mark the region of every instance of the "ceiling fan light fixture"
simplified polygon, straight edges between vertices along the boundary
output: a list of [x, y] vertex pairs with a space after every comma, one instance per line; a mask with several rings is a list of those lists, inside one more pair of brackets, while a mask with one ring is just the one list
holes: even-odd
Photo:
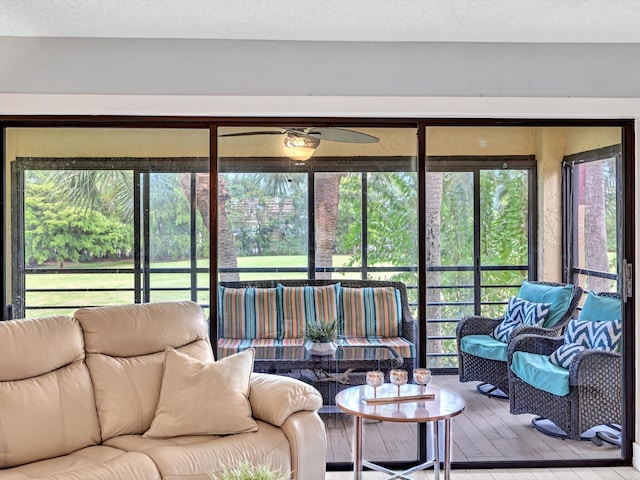
[[320, 139], [306, 135], [298, 135], [294, 132], [288, 132], [284, 139], [284, 144], [287, 149], [287, 154], [291, 159], [299, 161], [306, 161], [311, 157], [320, 143]]

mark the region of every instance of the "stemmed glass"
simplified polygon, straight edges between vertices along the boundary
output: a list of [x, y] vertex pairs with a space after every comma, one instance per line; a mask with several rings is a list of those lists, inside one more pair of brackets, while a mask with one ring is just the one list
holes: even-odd
[[390, 371], [390, 381], [392, 384], [397, 386], [398, 390], [398, 396], [400, 396], [400, 387], [408, 382], [408, 372], [403, 369], [394, 369]]
[[384, 381], [384, 376], [383, 372], [379, 371], [368, 371], [366, 374], [366, 381], [367, 385], [373, 388], [374, 392], [374, 398], [378, 397], [376, 391], [379, 386], [383, 385]]
[[420, 385], [420, 394], [423, 394], [425, 386], [430, 382], [431, 378], [431, 370], [424, 368], [416, 368], [413, 373], [413, 377], [416, 384]]

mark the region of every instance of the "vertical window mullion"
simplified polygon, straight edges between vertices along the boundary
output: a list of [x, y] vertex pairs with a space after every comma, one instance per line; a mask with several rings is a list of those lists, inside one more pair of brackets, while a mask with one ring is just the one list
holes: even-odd
[[146, 171], [142, 176], [142, 182], [143, 186], [142, 191], [142, 218], [143, 228], [142, 232], [143, 244], [142, 252], [143, 256], [143, 302], [146, 303], [150, 302], [150, 293], [151, 289], [150, 284], [150, 174]]
[[362, 251], [361, 278], [364, 280], [368, 278], [368, 199], [368, 172], [361, 172], [361, 225]]
[[133, 175], [134, 189], [133, 187], [134, 197], [134, 213], [133, 217], [134, 225], [134, 236], [133, 240], [134, 260], [134, 303], [142, 303], [142, 272], [141, 261], [142, 257], [141, 230], [141, 214], [142, 210], [141, 203], [141, 172], [138, 170], [134, 170]]
[[473, 194], [474, 200], [474, 243], [473, 247], [474, 267], [474, 307], [476, 315], [481, 315], [481, 309], [481, 237], [481, 210], [480, 173], [480, 169], [473, 169], [473, 186], [474, 190]]
[[316, 207], [315, 196], [315, 176], [313, 171], [308, 171], [307, 175], [308, 191], [308, 258], [308, 275], [310, 279], [316, 279], [316, 247], [315, 224], [315, 211]]
[[12, 211], [13, 213], [12, 224], [18, 226], [12, 230], [12, 245], [15, 250], [13, 253], [12, 267], [17, 273], [13, 275], [12, 284], [12, 293], [13, 303], [8, 305], [5, 301], [8, 310], [4, 312], [4, 319], [24, 318], [25, 310], [26, 303], [25, 296], [26, 286], [25, 231], [25, 172], [23, 168], [20, 168], [18, 163], [13, 161], [12, 169], [13, 184], [15, 188], [12, 194]]
[[197, 289], [198, 285], [197, 266], [197, 256], [196, 239], [197, 233], [196, 229], [197, 217], [197, 174], [193, 171], [190, 175], [190, 281], [191, 299], [193, 302], [197, 302]]

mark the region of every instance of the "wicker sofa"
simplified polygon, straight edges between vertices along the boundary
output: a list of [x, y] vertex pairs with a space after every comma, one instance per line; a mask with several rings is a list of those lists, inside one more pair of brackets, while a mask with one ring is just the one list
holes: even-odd
[[[210, 480], [210, 476], [246, 460], [257, 465], [267, 462], [285, 472], [292, 471], [291, 479], [320, 480], [325, 476], [326, 437], [324, 425], [317, 412], [323, 400], [316, 390], [300, 381], [273, 375], [251, 373], [251, 363], [243, 358], [243, 374], [236, 368], [227, 368], [233, 358], [213, 362], [213, 354], [208, 337], [208, 323], [201, 308], [193, 302], [166, 302], [80, 309], [71, 317], [61, 315], [41, 318], [0, 322], [0, 478], [4, 480], [48, 479], [63, 480], [150, 480], [171, 479]], [[210, 426], [211, 416], [226, 429], [240, 406], [243, 410], [241, 431], [213, 432]], [[170, 354], [187, 360], [171, 370], [182, 388], [167, 387]], [[193, 433], [182, 431], [173, 436], [157, 429], [160, 416], [174, 415], [173, 421], [160, 428], [193, 428]], [[240, 381], [241, 401], [221, 393], [229, 389], [219, 386]], [[198, 372], [214, 367], [217, 376], [203, 376]], [[252, 351], [234, 358], [249, 357]], [[171, 412], [171, 396], [176, 407]]]
[[373, 280], [255, 280], [236, 282], [221, 282], [219, 291], [218, 332], [218, 357], [224, 357], [251, 346], [265, 347], [303, 345], [305, 323], [311, 321], [325, 321], [334, 317], [338, 322], [338, 343], [342, 345], [381, 345], [394, 349], [403, 360], [403, 368], [412, 371], [416, 360], [416, 324], [409, 309], [406, 286], [401, 282]]

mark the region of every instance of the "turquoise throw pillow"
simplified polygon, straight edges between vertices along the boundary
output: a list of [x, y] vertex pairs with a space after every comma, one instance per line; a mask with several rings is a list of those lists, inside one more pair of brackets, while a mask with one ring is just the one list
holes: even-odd
[[551, 304], [549, 312], [542, 326], [548, 328], [553, 326], [565, 315], [569, 308], [574, 291], [573, 285], [569, 284], [561, 286], [553, 286], [542, 284], [535, 284], [524, 280], [517, 297], [536, 303], [547, 303]]
[[616, 320], [621, 319], [622, 313], [622, 301], [618, 298], [603, 296], [596, 294], [592, 292], [588, 292], [587, 297], [578, 318], [580, 320], [598, 321], [605, 320]]

